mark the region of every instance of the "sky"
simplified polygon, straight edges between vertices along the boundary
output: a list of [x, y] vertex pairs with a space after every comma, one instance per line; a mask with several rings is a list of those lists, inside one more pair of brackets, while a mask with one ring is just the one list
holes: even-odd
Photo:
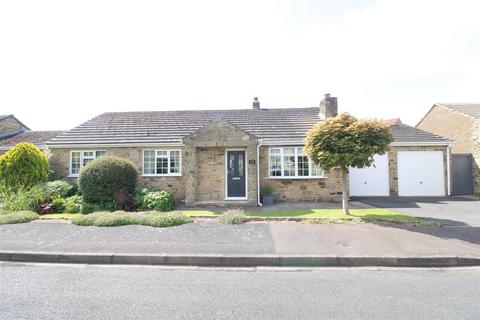
[[338, 97], [339, 110], [364, 118], [401, 118], [404, 123], [415, 125], [435, 102], [480, 102], [480, 1], [404, 0], [243, 0], [109, 1], [99, 0], [65, 1], [12, 1], [0, 0], [0, 114], [13, 114], [33, 130], [70, 129], [103, 112], [192, 109], [226, 109], [251, 108], [253, 97], [258, 95], [262, 107], [317, 107], [326, 92]]

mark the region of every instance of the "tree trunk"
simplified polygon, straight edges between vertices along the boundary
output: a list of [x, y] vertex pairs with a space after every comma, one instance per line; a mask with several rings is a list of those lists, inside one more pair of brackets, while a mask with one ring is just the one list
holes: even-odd
[[348, 169], [347, 167], [342, 167], [342, 206], [344, 214], [349, 215], [349, 203], [348, 201], [349, 197], [349, 193], [347, 181]]

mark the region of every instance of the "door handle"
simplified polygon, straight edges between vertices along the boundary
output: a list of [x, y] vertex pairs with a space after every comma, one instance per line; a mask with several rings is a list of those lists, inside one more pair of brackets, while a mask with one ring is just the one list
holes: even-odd
[[240, 180], [240, 177], [233, 177], [232, 180]]

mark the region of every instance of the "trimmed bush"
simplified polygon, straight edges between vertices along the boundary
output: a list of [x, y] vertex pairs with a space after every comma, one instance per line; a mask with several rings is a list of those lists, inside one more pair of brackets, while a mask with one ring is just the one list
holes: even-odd
[[54, 181], [48, 182], [45, 185], [45, 189], [48, 195], [52, 198], [59, 196], [64, 198], [67, 197], [71, 196], [75, 194], [77, 190], [77, 186], [76, 185], [66, 181], [62, 180], [58, 180]]
[[88, 226], [109, 227], [127, 225], [142, 225], [156, 227], [169, 227], [193, 222], [192, 219], [178, 212], [167, 213], [157, 212], [146, 212], [136, 213], [120, 211], [114, 212], [96, 212], [73, 220], [72, 223], [83, 226]]
[[129, 192], [133, 192], [136, 184], [137, 172], [133, 164], [129, 161], [121, 158], [110, 156], [106, 156], [97, 159], [91, 162], [81, 170], [79, 178], [79, 185], [84, 201], [88, 203], [105, 203], [113, 201], [115, 196], [122, 188], [126, 188]]
[[17, 212], [1, 213], [0, 214], [0, 225], [3, 224], [11, 224], [26, 223], [34, 220], [38, 218], [38, 216], [35, 212], [29, 211], [15, 211]]
[[3, 210], [8, 211], [22, 211], [27, 210], [32, 211], [36, 209], [39, 205], [41, 203], [45, 201], [46, 195], [43, 189], [39, 186], [35, 186], [28, 189], [24, 188], [20, 188], [14, 191], [7, 189], [2, 190], [0, 196], [3, 203]]
[[230, 210], [226, 212], [220, 215], [219, 215], [218, 219], [223, 223], [228, 224], [241, 224], [245, 222], [246, 220], [246, 216], [243, 211], [239, 210]]
[[29, 188], [48, 180], [48, 161], [46, 155], [41, 150], [31, 143], [19, 143], [4, 154], [0, 156], [0, 186], [14, 190], [25, 188]]
[[169, 193], [165, 191], [149, 191], [145, 189], [142, 201], [142, 208], [151, 210], [155, 210], [163, 212], [171, 211], [175, 208], [175, 204], [173, 196]]

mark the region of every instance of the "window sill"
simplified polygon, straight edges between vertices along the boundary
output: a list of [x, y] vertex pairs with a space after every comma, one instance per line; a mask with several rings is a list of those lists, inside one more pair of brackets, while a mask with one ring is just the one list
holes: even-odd
[[179, 174], [143, 174], [140, 176], [145, 177], [180, 177], [183, 175]]
[[71, 178], [78, 178], [79, 176], [79, 174], [70, 174], [66, 177]]
[[329, 177], [323, 176], [308, 177], [294, 176], [274, 176], [272, 177], [267, 177], [264, 179], [281, 180], [304, 180], [321, 179], [326, 179]]

